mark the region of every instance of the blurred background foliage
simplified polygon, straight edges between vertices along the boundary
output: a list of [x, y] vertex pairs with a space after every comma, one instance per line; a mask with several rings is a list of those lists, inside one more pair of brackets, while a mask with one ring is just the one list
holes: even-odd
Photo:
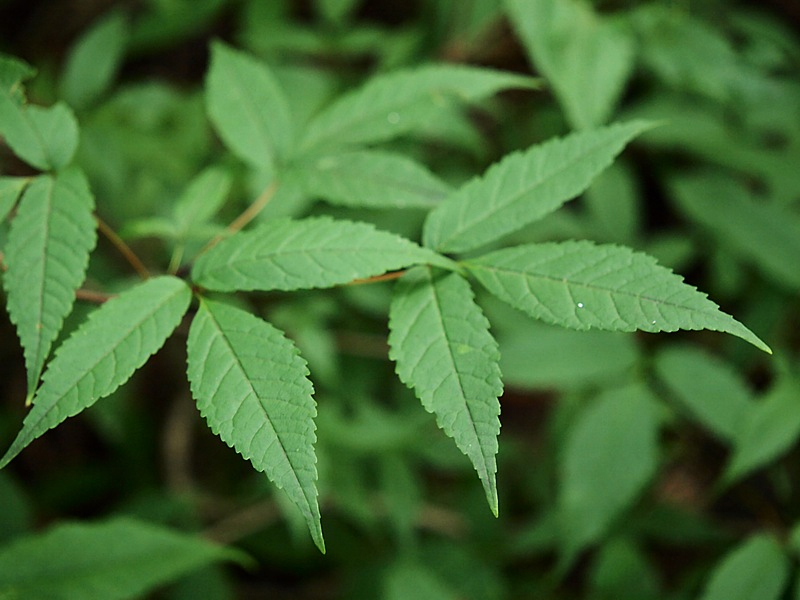
[[[319, 486], [328, 554], [322, 557], [312, 546], [301, 519], [267, 481], [213, 436], [193, 407], [183, 375], [186, 354], [174, 339], [122, 390], [38, 440], [0, 475], [0, 545], [63, 520], [131, 515], [237, 546], [256, 560], [252, 566], [206, 568], [151, 594], [167, 600], [252, 598], [521, 599], [800, 598], [800, 448], [800, 311], [800, 6], [795, 1], [577, 0], [129, 0], [1, 0], [0, 51], [22, 57], [40, 70], [27, 89], [33, 102], [47, 104], [62, 98], [76, 110], [82, 130], [78, 162], [90, 177], [100, 216], [118, 230], [153, 269], [166, 269], [177, 243], [190, 255], [215, 228], [190, 236], [167, 218], [190, 182], [210, 164], [223, 170], [228, 199], [217, 222], [222, 227], [256, 197], [272, 174], [252, 171], [225, 153], [206, 119], [202, 89], [211, 39], [222, 39], [256, 54], [274, 69], [301, 121], [372, 74], [437, 61], [459, 62], [540, 75], [547, 83], [542, 92], [509, 92], [466, 111], [450, 109], [418, 136], [390, 143], [457, 184], [507, 153], [569, 131], [633, 117], [656, 119], [663, 124], [644, 135], [578, 201], [513, 237], [516, 243], [582, 238], [631, 245], [681, 273], [773, 347], [771, 358], [735, 338], [706, 331], [665, 335], [574, 332], [538, 324], [487, 297], [480, 297], [501, 345], [504, 380], [499, 465], [500, 519], [492, 517], [470, 465], [397, 379], [386, 353], [389, 283], [312, 292], [249, 297], [252, 307], [291, 335], [308, 361], [317, 391]], [[418, 239], [421, 211], [372, 211], [324, 205], [300, 186], [286, 185], [260, 217], [322, 213], [365, 221]], [[25, 374], [21, 349], [8, 319], [2, 319], [0, 438], [9, 443], [24, 414]], [[133, 277], [109, 244], [101, 241], [85, 286], [112, 291]], [[28, 169], [0, 145], [0, 170], [22, 176]], [[74, 327], [92, 307], [80, 302], [70, 320]]]

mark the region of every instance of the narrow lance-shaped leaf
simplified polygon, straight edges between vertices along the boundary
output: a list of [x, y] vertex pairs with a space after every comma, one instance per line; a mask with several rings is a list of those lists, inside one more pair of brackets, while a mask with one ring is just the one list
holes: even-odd
[[239, 233], [220, 243], [197, 260], [192, 271], [194, 281], [205, 288], [217, 291], [252, 290], [287, 290], [329, 287], [373, 276], [419, 263], [431, 263], [450, 268], [452, 261], [397, 235], [377, 230], [371, 225], [321, 217], [298, 220], [281, 219], [268, 222], [251, 231]]
[[4, 220], [11, 211], [25, 188], [31, 180], [26, 177], [0, 177], [0, 221]]
[[188, 373], [192, 391], [201, 414], [206, 418], [212, 430], [287, 493], [303, 514], [315, 543], [324, 552], [316, 486], [315, 427], [316, 406], [312, 397], [313, 387], [307, 377], [308, 369], [295, 346], [278, 330], [266, 322], [246, 312], [219, 302], [203, 299], [192, 323], [188, 340]]
[[684, 282], [680, 276], [657, 264], [654, 258], [627, 248], [610, 245], [599, 245], [586, 241], [526, 245], [500, 250], [465, 262], [464, 266], [494, 295], [535, 318], [554, 324], [577, 329], [595, 328], [619, 331], [643, 330], [648, 332], [707, 329], [729, 333], [745, 340], [764, 351], [771, 352], [768, 346], [743, 325], [724, 312], [704, 294]]
[[56, 169], [66, 166], [70, 162], [78, 145], [78, 124], [72, 112], [66, 105], [60, 103], [48, 108], [33, 106], [25, 106], [20, 83], [35, 72], [21, 61], [0, 57], [0, 134], [11, 149], [23, 160], [34, 167], [45, 170]]
[[472, 291], [467, 281], [456, 273], [437, 273], [428, 268], [419, 268], [408, 273], [398, 284], [390, 311], [390, 356], [397, 364], [397, 372], [401, 380], [415, 391], [426, 410], [435, 414], [438, 424], [472, 462], [481, 480], [492, 511], [497, 515], [498, 505], [495, 475], [500, 406], [498, 398], [502, 392], [498, 345], [489, 332], [489, 323], [474, 300]]
[[571, 134], [564, 138], [552, 140], [523, 152], [511, 154], [490, 168], [483, 176], [472, 179], [431, 212], [425, 224], [423, 240], [425, 245], [442, 252], [463, 252], [481, 247], [544, 217], [584, 191], [598, 174], [608, 167], [631, 139], [652, 125], [642, 120], [612, 125], [601, 129]]
[[151, 279], [111, 299], [90, 314], [88, 318], [59, 348], [44, 374], [42, 384], [33, 400], [33, 406], [24, 421], [22, 429], [0, 462], [0, 468], [4, 467], [32, 441], [67, 418], [75, 415], [117, 389], [160, 348], [179, 323], [189, 305], [191, 293], [187, 285], [177, 278], [165, 276]]
[[148, 523], [125, 518], [118, 518], [104, 522], [60, 524], [43, 533], [22, 537], [0, 550], [0, 598], [57, 598], [61, 600], [121, 600], [141, 597], [154, 587], [172, 580], [210, 563], [223, 560], [242, 560], [239, 553], [213, 544], [201, 538]]
[[96, 244], [95, 222], [93, 217], [94, 201], [84, 174], [75, 169], [71, 169], [52, 176], [41, 176], [34, 180], [24, 193], [16, 215], [11, 224], [8, 241], [5, 249], [8, 268], [3, 281], [8, 298], [7, 307], [11, 320], [15, 323], [25, 354], [29, 396], [34, 393], [45, 361], [66, 317], [72, 309], [76, 290], [84, 280], [90, 253]]
[[470, 102], [489, 96], [504, 89], [538, 87], [536, 80], [515, 74], [472, 67], [449, 65], [438, 65], [376, 76], [362, 87], [343, 96], [316, 117], [308, 126], [300, 146], [305, 153], [312, 148], [382, 142], [406, 133], [424, 125], [443, 108], [455, 101]]
[[286, 152], [293, 138], [292, 120], [287, 101], [273, 74], [265, 64], [246, 54], [233, 49], [219, 42], [214, 42], [211, 48], [211, 62], [206, 81], [206, 104], [209, 116], [221, 138], [233, 153], [256, 168], [262, 168], [273, 163]]
[[319, 156], [296, 165], [294, 170], [309, 195], [320, 197], [334, 204], [353, 206], [381, 208], [431, 208], [450, 194], [452, 189], [422, 165], [401, 155], [374, 150], [341, 152]]

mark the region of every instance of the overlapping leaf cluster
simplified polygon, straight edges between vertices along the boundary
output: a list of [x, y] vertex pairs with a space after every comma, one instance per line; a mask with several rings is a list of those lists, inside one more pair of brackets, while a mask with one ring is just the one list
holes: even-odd
[[[537, 82], [517, 75], [463, 66], [432, 66], [379, 76], [360, 88], [343, 95], [303, 124], [269, 66], [222, 43], [213, 43], [205, 93], [207, 113], [224, 145], [250, 169], [271, 179], [264, 201], [291, 182], [307, 194], [346, 206], [429, 209], [422, 231], [422, 244], [367, 224], [326, 217], [266, 219], [255, 227], [224, 236], [208, 223], [223, 203], [231, 181], [215, 166], [197, 176], [175, 207], [173, 219], [137, 223], [140, 234], [157, 232], [177, 243], [170, 271], [177, 272], [187, 248], [199, 239], [211, 242], [189, 266], [187, 282], [172, 274], [148, 278], [102, 305], [47, 358], [83, 279], [95, 238], [92, 197], [86, 179], [71, 163], [79, 128], [64, 104], [47, 109], [27, 104], [20, 85], [31, 70], [11, 58], [0, 61], [0, 131], [17, 156], [44, 173], [31, 180], [0, 179], [0, 209], [13, 216], [4, 258], [8, 309], [24, 348], [32, 407], [18, 436], [0, 463], [5, 465], [35, 438], [109, 394], [131, 377], [187, 317], [193, 292], [199, 304], [192, 312], [187, 345], [189, 382], [199, 410], [212, 430], [281, 488], [300, 510], [319, 549], [324, 549], [317, 489], [315, 403], [307, 366], [294, 344], [273, 324], [216, 296], [221, 293], [286, 291], [334, 287], [395, 272], [401, 279], [394, 288], [389, 317], [389, 344], [398, 375], [474, 465], [493, 513], [498, 511], [496, 476], [502, 383], [498, 345], [475, 295], [474, 283], [535, 319], [574, 329], [669, 331], [706, 328], [730, 333], [768, 350], [754, 334], [652, 258], [623, 247], [581, 241], [501, 247], [510, 235], [551, 213], [582, 192], [649, 123], [635, 120], [595, 128], [608, 108], [594, 106], [586, 120], [574, 115], [583, 131], [506, 156], [486, 171], [455, 188], [409, 157], [374, 146], [402, 136], [413, 137], [457, 104], [474, 102], [508, 88], [535, 88]], [[627, 410], [620, 413], [617, 399], [600, 404], [576, 435], [574, 452], [581, 452], [581, 440], [610, 417], [632, 425], [655, 420], [649, 403], [633, 390]], [[565, 491], [567, 512], [573, 496], [588, 493], [579, 486]], [[648, 475], [646, 464], [631, 474], [631, 486]], [[652, 445], [651, 427], [644, 426], [643, 444]]]

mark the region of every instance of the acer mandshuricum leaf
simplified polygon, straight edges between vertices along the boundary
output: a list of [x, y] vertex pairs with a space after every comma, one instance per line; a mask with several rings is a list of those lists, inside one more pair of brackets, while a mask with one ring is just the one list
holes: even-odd
[[15, 324], [25, 355], [29, 396], [34, 393], [45, 361], [66, 317], [71, 311], [75, 298], [75, 292], [84, 280], [90, 253], [96, 244], [95, 222], [93, 216], [94, 200], [84, 175], [76, 169], [69, 169], [54, 176], [44, 175], [33, 180], [22, 197], [16, 215], [12, 221], [5, 251], [8, 269], [2, 280], [8, 297], [7, 308], [11, 319]]
[[498, 399], [503, 389], [499, 365], [499, 349], [489, 330], [489, 323], [476, 303], [468, 282], [460, 275], [420, 267], [409, 272], [398, 283], [390, 310], [390, 357], [397, 363], [397, 372], [401, 380], [413, 389], [427, 411], [434, 413], [438, 424], [472, 462], [482, 482], [492, 512], [496, 515], [498, 511], [495, 457], [498, 447], [500, 405]]
[[191, 297], [189, 287], [181, 279], [165, 276], [151, 279], [124, 292], [97, 308], [79, 328], [58, 348], [43, 377], [43, 382], [33, 399], [33, 406], [24, 421], [22, 429], [0, 462], [0, 468], [4, 467], [32, 441], [67, 418], [75, 415], [116, 390], [121, 385], [158, 350], [180, 322], [188, 307]]
[[241, 232], [221, 242], [199, 258], [193, 267], [192, 276], [197, 284], [214, 291], [257, 290], [289, 290], [330, 287], [421, 263], [429, 263], [449, 267], [452, 261], [399, 236], [379, 230], [368, 224], [319, 217], [300, 220], [273, 220], [247, 232]]
[[255, 168], [263, 168], [273, 164], [286, 153], [293, 140], [293, 125], [288, 103], [270, 68], [252, 56], [216, 41], [211, 47], [211, 62], [206, 81], [206, 104], [209, 117], [225, 145], [237, 156]]
[[429, 214], [425, 223], [423, 239], [424, 245], [442, 252], [463, 252], [481, 247], [544, 217], [584, 191], [596, 176], [609, 166], [630, 140], [652, 125], [643, 121], [633, 121], [584, 132], [576, 133], [535, 146], [526, 151], [510, 154], [494, 165], [482, 176], [473, 178], [456, 191]]
[[473, 102], [509, 88], [534, 88], [539, 86], [535, 79], [510, 73], [460, 65], [434, 65], [376, 76], [360, 88], [344, 95], [315, 117], [308, 126], [300, 144], [303, 152], [322, 147], [367, 144], [386, 141], [421, 127], [455, 102], [462, 103]]
[[275, 327], [251, 314], [219, 302], [203, 299], [192, 323], [188, 340], [188, 375], [198, 407], [211, 429], [286, 493], [303, 514], [316, 545], [324, 552], [316, 485], [315, 426], [316, 406], [306, 364], [293, 344]]
[[771, 352], [768, 346], [743, 325], [725, 313], [705, 295], [668, 269], [657, 264], [654, 258], [627, 248], [610, 245], [597, 245], [588, 241], [524, 245], [496, 251], [464, 262], [464, 266], [494, 295], [535, 318], [550, 323], [576, 329], [596, 328], [617, 331], [643, 330], [648, 332], [707, 329], [729, 333], [745, 340], [762, 350]]

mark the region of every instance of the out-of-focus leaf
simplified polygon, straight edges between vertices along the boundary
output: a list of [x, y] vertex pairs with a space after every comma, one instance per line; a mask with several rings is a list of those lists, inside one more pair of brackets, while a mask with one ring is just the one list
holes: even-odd
[[143, 522], [122, 518], [118, 518], [101, 523], [83, 524], [61, 524], [43, 533], [24, 537], [0, 549], [0, 594], [3, 598], [69, 600], [121, 600], [137, 598], [154, 588], [210, 563], [225, 560], [241, 560], [241, 555], [197, 537]]
[[654, 363], [657, 375], [683, 407], [688, 410], [692, 417], [721, 439], [732, 444], [739, 435], [742, 425], [752, 418], [755, 407], [751, 392], [740, 376], [732, 367], [721, 360], [699, 349], [687, 346], [678, 346], [664, 349], [656, 355]]
[[739, 183], [729, 177], [709, 175], [687, 176], [673, 179], [671, 186], [678, 205], [687, 216], [711, 232], [722, 246], [730, 249], [743, 259], [754, 264], [779, 285], [800, 289], [800, 216], [786, 207], [763, 201], [759, 202]]
[[424, 566], [419, 564], [400, 563], [393, 566], [389, 572], [385, 581], [383, 600], [406, 600], [410, 598], [417, 600], [457, 600], [458, 597], [454, 591], [434, 573]]
[[634, 46], [632, 36], [620, 23], [601, 17], [594, 12], [590, 3], [573, 0], [507, 0], [506, 4], [513, 24], [525, 47], [532, 62], [552, 86], [566, 116], [575, 128], [583, 129], [597, 126], [605, 123], [614, 109], [634, 66]]
[[211, 62], [206, 81], [206, 103], [209, 116], [220, 136], [228, 147], [240, 158], [258, 169], [271, 164], [285, 155], [293, 141], [293, 125], [288, 103], [273, 74], [265, 64], [242, 52], [233, 49], [219, 42], [214, 42], [211, 49]]
[[788, 581], [789, 573], [788, 560], [778, 545], [771, 537], [764, 535], [757, 535], [742, 543], [724, 557], [714, 569], [702, 595], [700, 600], [777, 600], [781, 595]]
[[632, 244], [638, 236], [641, 220], [638, 191], [635, 185], [633, 172], [629, 169], [617, 162], [595, 178], [591, 185], [587, 190], [584, 199], [590, 216], [595, 225], [597, 233], [594, 239], [618, 243]]
[[599, 551], [592, 566], [591, 580], [592, 598], [599, 600], [655, 600], [662, 597], [656, 572], [646, 559], [643, 551], [628, 539], [614, 539], [605, 544]]
[[788, 377], [775, 384], [765, 396], [751, 408], [747, 418], [739, 422], [733, 455], [724, 475], [723, 479], [728, 483], [740, 478], [775, 459], [789, 449], [796, 441], [800, 432], [800, 385]]
[[113, 11], [104, 17], [83, 33], [69, 52], [60, 82], [60, 92], [63, 99], [76, 110], [85, 108], [97, 99], [108, 89], [117, 73], [123, 60], [128, 38], [128, 28], [126, 16], [119, 12]]
[[568, 433], [560, 465], [561, 481], [558, 503], [563, 554], [569, 560], [584, 547], [600, 539], [614, 520], [633, 502], [653, 475], [658, 465], [658, 421], [656, 401], [645, 387], [633, 386], [622, 389], [607, 390], [581, 414]]

